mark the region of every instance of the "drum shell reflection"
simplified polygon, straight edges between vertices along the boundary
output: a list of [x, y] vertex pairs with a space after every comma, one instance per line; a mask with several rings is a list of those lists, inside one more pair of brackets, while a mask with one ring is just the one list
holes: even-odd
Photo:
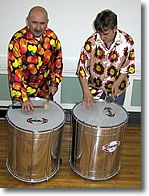
[[[86, 123], [81, 118], [81, 121], [78, 114], [76, 111], [78, 106], [81, 112], [82, 108], [81, 103], [80, 103], [73, 108], [72, 125], [73, 129], [72, 140], [72, 147], [71, 151], [70, 164], [73, 170], [79, 175], [87, 179], [94, 180], [105, 180], [110, 178], [117, 174], [120, 169], [121, 163], [121, 157], [123, 146], [125, 132], [127, 125], [127, 120], [128, 120], [126, 111], [121, 108], [119, 109], [126, 114], [124, 114], [124, 122], [123, 120], [112, 126], [107, 124], [107, 127], [105, 121], [103, 126], [96, 126], [97, 122], [93, 125]], [[104, 113], [103, 108], [107, 107], [107, 103], [103, 102], [97, 102], [97, 106], [103, 106], [98, 110], [101, 110], [102, 108], [103, 114], [102, 118], [104, 118]], [[113, 103], [110, 107], [115, 108]], [[116, 109], [117, 108], [121, 107], [116, 105]], [[86, 111], [84, 115], [88, 115]], [[108, 117], [112, 119], [112, 117]], [[108, 105], [109, 107], [109, 102]]]
[[[59, 169], [60, 161], [60, 155], [61, 141], [62, 131], [64, 123], [64, 113], [62, 109], [58, 104], [51, 102], [50, 106], [54, 108], [59, 111], [52, 111], [52, 113], [57, 112], [61, 113], [60, 117], [59, 122], [55, 127], [49, 127], [48, 122], [50, 124], [50, 117], [49, 112], [51, 113], [51, 111], [47, 111], [45, 112], [38, 109], [35, 113], [36, 114], [34, 118], [30, 118], [30, 116], [34, 116], [34, 113], [27, 116], [24, 113], [24, 118], [25, 118], [24, 122], [30, 123], [31, 119], [37, 119], [38, 114], [45, 117], [41, 119], [47, 119], [48, 123], [47, 123], [47, 128], [45, 128], [45, 125], [35, 124], [34, 126], [31, 124], [34, 128], [34, 130], [30, 130], [23, 128], [19, 126], [15, 125], [11, 117], [12, 109], [8, 114], [8, 156], [6, 164], [8, 170], [13, 176], [22, 181], [33, 183], [41, 182], [47, 180], [56, 174]], [[41, 100], [34, 100], [34, 105], [38, 101], [44, 104], [44, 100], [40, 99]], [[41, 130], [40, 126], [44, 126], [45, 129]], [[40, 122], [38, 117], [36, 124]], [[28, 129], [30, 126], [28, 124]], [[17, 113], [17, 110], [14, 111]], [[20, 113], [23, 117], [23, 114]], [[35, 122], [35, 120], [32, 121]]]

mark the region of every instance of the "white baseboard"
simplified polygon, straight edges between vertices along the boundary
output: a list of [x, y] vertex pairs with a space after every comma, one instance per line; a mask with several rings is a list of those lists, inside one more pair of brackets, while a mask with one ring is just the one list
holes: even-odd
[[9, 107], [12, 103], [12, 101], [10, 101], [0, 100], [0, 107]]

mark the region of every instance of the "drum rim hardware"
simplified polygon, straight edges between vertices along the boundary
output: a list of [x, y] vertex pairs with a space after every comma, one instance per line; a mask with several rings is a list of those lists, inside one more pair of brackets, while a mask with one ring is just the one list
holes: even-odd
[[[77, 103], [73, 108], [72, 111], [72, 117], [74, 117], [76, 121], [77, 121], [83, 125], [87, 126], [88, 127], [94, 127], [92, 128], [97, 129], [102, 128], [100, 129], [104, 128], [104, 129], [108, 128], [106, 129], [118, 127], [122, 126], [122, 125], [127, 123], [128, 121], [128, 113], [127, 116], [126, 120], [121, 123], [118, 124], [113, 126], [109, 125], [110, 126], [106, 125], [104, 126], [100, 126], [92, 125], [87, 123], [82, 120], [78, 119], [78, 118], [74, 113], [74, 109], [75, 111], [76, 106], [82, 103], [82, 101], [78, 102]], [[124, 107], [120, 106], [118, 105], [120, 104], [114, 103], [116, 105], [122, 108], [124, 111], [125, 112], [127, 113], [126, 109]], [[96, 102], [106, 103], [106, 101], [102, 100], [96, 100]], [[113, 118], [115, 114], [115, 112], [112, 108], [112, 112], [111, 114]], [[105, 110], [104, 112], [108, 117], [108, 114], [110, 115], [109, 113], [107, 114], [106, 114]], [[112, 107], [107, 106], [110, 108]]]

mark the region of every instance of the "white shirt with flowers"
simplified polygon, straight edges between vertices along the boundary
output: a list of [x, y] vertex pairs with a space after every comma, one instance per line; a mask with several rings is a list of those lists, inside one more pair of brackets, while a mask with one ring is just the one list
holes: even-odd
[[[134, 42], [131, 36], [130, 36], [126, 33], [120, 30], [117, 30], [116, 36], [114, 41], [108, 49], [106, 45], [100, 38], [100, 36], [97, 32], [93, 34], [89, 37], [85, 43], [83, 48], [82, 48], [78, 65], [77, 71], [77, 75], [82, 78], [87, 79], [89, 87], [90, 90], [93, 96], [100, 96], [104, 91], [107, 95], [111, 95], [112, 91], [112, 86], [113, 84], [118, 78], [122, 73], [127, 74], [129, 77], [129, 74], [133, 74], [135, 71], [135, 61]], [[128, 77], [124, 80], [123, 80], [119, 87], [120, 93], [121, 94], [127, 87], [129, 83], [128, 78]]]

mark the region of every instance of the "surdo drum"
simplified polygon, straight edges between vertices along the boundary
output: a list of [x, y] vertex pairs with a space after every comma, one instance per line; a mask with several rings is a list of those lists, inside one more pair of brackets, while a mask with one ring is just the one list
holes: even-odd
[[110, 178], [117, 174], [120, 169], [121, 161], [121, 156], [124, 138], [124, 135], [128, 119], [128, 115], [124, 108], [115, 103], [108, 103], [103, 100], [98, 100], [100, 101], [96, 101], [92, 107], [88, 109], [81, 103], [74, 105], [72, 119], [73, 124], [72, 145], [70, 161], [70, 164], [74, 172], [83, 177], [90, 180], [105, 180]]
[[[13, 109], [12, 106], [9, 109], [7, 114], [8, 122], [8, 158], [6, 164], [8, 171], [16, 178], [22, 181], [33, 183], [40, 182], [47, 180], [53, 176], [59, 170], [60, 158], [61, 135], [64, 122], [64, 112], [60, 106], [54, 102], [50, 101], [48, 109], [42, 108], [35, 108], [33, 112], [28, 114], [23, 113], [20, 109]], [[38, 98], [31, 99], [34, 106], [43, 106], [46, 100]], [[15, 106], [20, 105], [19, 103], [16, 103]]]

